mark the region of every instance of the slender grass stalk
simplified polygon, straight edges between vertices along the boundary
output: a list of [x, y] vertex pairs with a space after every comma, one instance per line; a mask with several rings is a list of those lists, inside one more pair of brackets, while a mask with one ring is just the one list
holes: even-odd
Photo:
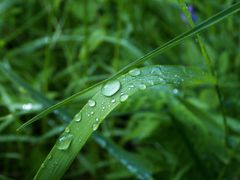
[[[212, 64], [212, 61], [207, 51], [203, 40], [199, 34], [196, 34], [199, 46], [202, 54], [204, 58], [205, 63], [207, 66], [212, 75], [216, 77], [218, 80], [216, 73]], [[225, 127], [225, 142], [227, 148], [229, 144], [228, 141], [228, 130], [227, 119], [225, 113], [225, 111], [223, 107], [223, 100], [222, 96], [218, 83], [215, 86], [215, 90], [217, 95], [220, 107], [222, 115], [224, 127]], [[178, 0], [179, 3], [182, 8], [182, 10], [185, 15], [186, 16], [191, 27], [192, 28], [196, 27], [193, 21], [192, 17], [184, 0]]]
[[17, 129], [19, 130], [34, 122], [39, 119], [43, 117], [54, 110], [60, 107], [69, 103], [76, 98], [106, 82], [114, 79], [125, 73], [131, 69], [150, 59], [155, 57], [159, 55], [172, 47], [176, 46], [184, 40], [197, 34], [205, 30], [209, 27], [215, 24], [233, 14], [239, 11], [240, 7], [240, 2], [238, 2], [226, 9], [209, 18], [190, 30], [184, 33], [183, 33], [159, 47], [142, 57], [134, 61], [126, 66], [111, 77], [96, 84], [79, 92], [52, 106], [48, 108], [36, 116], [31, 119], [20, 127]]

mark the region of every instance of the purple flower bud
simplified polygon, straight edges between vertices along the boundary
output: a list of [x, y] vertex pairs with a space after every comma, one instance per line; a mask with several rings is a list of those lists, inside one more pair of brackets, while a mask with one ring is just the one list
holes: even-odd
[[[196, 14], [193, 6], [192, 5], [188, 5], [190, 6], [187, 6], [189, 12], [190, 12], [193, 22], [195, 22], [199, 19], [198, 18]], [[187, 19], [185, 15], [182, 13], [181, 12], [180, 16], [183, 21], [187, 24], [189, 24]]]

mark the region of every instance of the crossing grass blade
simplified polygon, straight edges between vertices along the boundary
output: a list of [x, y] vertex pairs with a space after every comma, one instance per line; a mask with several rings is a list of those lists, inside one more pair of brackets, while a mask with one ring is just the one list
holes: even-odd
[[209, 27], [215, 24], [233, 14], [240, 10], [240, 2], [234, 4], [228, 8], [220, 12], [204, 21], [185, 33], [183, 33], [171, 40], [159, 47], [149, 53], [138, 59], [126, 66], [111, 77], [107, 79], [95, 84], [92, 86], [72, 95], [64, 100], [48, 108], [37, 115], [21, 126], [17, 129], [19, 130], [27, 126], [45, 116], [54, 110], [60, 107], [69, 103], [73, 100], [87, 92], [93, 89], [106, 82], [116, 78], [125, 73], [131, 69], [138, 66], [142, 63], [161, 54], [167, 50], [179, 44], [184, 40], [197, 34], [198, 33], [200, 33], [205, 30]]

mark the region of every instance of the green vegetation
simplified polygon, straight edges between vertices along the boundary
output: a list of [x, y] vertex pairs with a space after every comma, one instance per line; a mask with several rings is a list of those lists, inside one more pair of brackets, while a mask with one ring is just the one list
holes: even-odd
[[225, 2], [221, 1], [147, 0], [134, 1], [120, 0], [56, 0], [52, 1], [18, 0], [0, 0], [0, 7], [0, 122], [0, 179], [102, 179], [236, 179], [240, 178], [240, 147], [239, 82], [240, 55], [239, 53], [240, 33], [239, 3], [230, 0]]

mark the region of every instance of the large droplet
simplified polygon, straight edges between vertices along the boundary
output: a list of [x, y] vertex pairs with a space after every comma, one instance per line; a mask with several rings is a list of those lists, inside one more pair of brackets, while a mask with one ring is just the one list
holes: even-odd
[[128, 95], [126, 94], [124, 94], [120, 96], [120, 101], [123, 102], [127, 100], [128, 99]]
[[93, 100], [91, 98], [88, 102], [88, 104], [90, 107], [94, 107], [96, 104], [97, 103]]
[[69, 147], [73, 139], [73, 135], [69, 134], [65, 134], [61, 136], [57, 142], [56, 147], [57, 145], [57, 149], [62, 150], [67, 150]]
[[82, 118], [82, 117], [81, 113], [80, 113], [76, 114], [76, 116], [74, 118], [76, 122], [80, 122]]
[[118, 92], [121, 86], [120, 82], [118, 80], [115, 80], [107, 82], [102, 88], [101, 91], [104, 96], [109, 96], [107, 97], [112, 96], [114, 95], [114, 94]]
[[140, 70], [136, 68], [131, 70], [130, 69], [129, 74], [132, 76], [137, 76], [141, 74]]

